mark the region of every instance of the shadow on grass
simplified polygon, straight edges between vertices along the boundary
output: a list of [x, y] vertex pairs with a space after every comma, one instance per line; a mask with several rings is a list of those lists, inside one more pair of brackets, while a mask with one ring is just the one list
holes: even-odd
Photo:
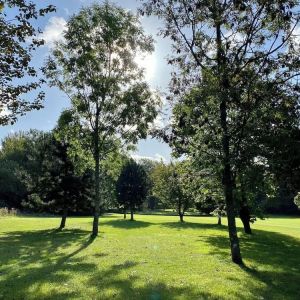
[[[249, 262], [249, 265], [240, 266], [242, 270], [255, 279], [264, 284], [264, 288], [259, 290], [256, 287], [249, 285], [249, 290], [259, 295], [264, 299], [300, 299], [300, 293], [299, 289], [300, 279], [300, 240], [284, 234], [259, 230], [253, 230], [253, 235], [242, 234], [240, 238], [241, 251], [244, 260]], [[211, 254], [220, 256], [225, 259], [229, 259], [229, 239], [225, 236], [201, 236], [201, 241], [207, 243], [212, 246]], [[231, 278], [231, 280], [238, 282], [239, 278]]]
[[[194, 285], [177, 286], [173, 285], [168, 285], [155, 279], [144, 280], [144, 284], [136, 286], [137, 281], [141, 282], [140, 275], [136, 269], [137, 261], [128, 260], [105, 268], [98, 264], [85, 261], [85, 256], [77, 255], [90, 246], [93, 241], [90, 237], [90, 232], [77, 229], [67, 229], [62, 231], [47, 230], [29, 231], [16, 231], [0, 236], [0, 299], [25, 299], [30, 295], [38, 299], [58, 299], [87, 298], [82, 291], [64, 285], [75, 276], [86, 276], [86, 290], [95, 288], [99, 294], [95, 295], [95, 299], [101, 295], [101, 299], [148, 299], [153, 300], [182, 298], [187, 299], [223, 299], [213, 295], [214, 290], [201, 291]], [[248, 266], [241, 268], [252, 279], [248, 282], [242, 282], [235, 272], [226, 272], [222, 274], [235, 285], [248, 289], [253, 296], [258, 296], [262, 299], [300, 299], [299, 283], [300, 279], [300, 240], [279, 233], [254, 230], [253, 236], [241, 235], [241, 246], [244, 259], [248, 262]], [[223, 258], [226, 263], [230, 263], [229, 256], [229, 244], [226, 227], [210, 224], [170, 222], [158, 224], [162, 226], [168, 226], [171, 235], [173, 230], [198, 229], [200, 234], [202, 229], [215, 229], [220, 234], [211, 236], [201, 235], [200, 241], [209, 244], [210, 254]], [[127, 220], [111, 220], [103, 224], [125, 229], [147, 227], [153, 223], [139, 221], [131, 222]], [[102, 253], [94, 253], [95, 260], [105, 260], [108, 254]], [[243, 295], [239, 295], [238, 288], [232, 298], [239, 299], [248, 299]], [[69, 246], [76, 250], [66, 252]], [[47, 290], [43, 287], [47, 283]]]
[[95, 287], [102, 292], [101, 299], [120, 299], [124, 300], [129, 299], [161, 300], [172, 299], [207, 299], [216, 300], [221, 298], [219, 297], [214, 297], [211, 293], [202, 291], [196, 291], [192, 287], [169, 286], [155, 279], [153, 282], [147, 282], [142, 286], [136, 286], [135, 282], [139, 279], [139, 273], [134, 269], [138, 264], [135, 262], [129, 260], [121, 264], [117, 264], [112, 266], [107, 270], [95, 272], [90, 280], [88, 284]]
[[106, 225], [118, 228], [128, 229], [132, 229], [143, 228], [153, 225], [153, 223], [144, 221], [136, 221], [138, 220], [131, 221], [127, 219], [120, 219], [116, 220], [105, 220], [101, 223], [104, 225]]
[[[134, 269], [139, 263], [129, 260], [118, 263], [111, 266], [101, 267], [95, 263], [85, 262], [85, 256], [78, 254], [89, 246], [94, 241], [90, 238], [89, 231], [75, 230], [54, 231], [50, 230], [39, 230], [26, 232], [17, 231], [0, 237], [0, 299], [25, 299], [29, 298], [40, 299], [71, 299], [75, 298], [88, 299], [87, 293], [91, 287], [96, 290], [94, 299], [112, 299], [149, 299], [153, 300], [166, 299], [173, 299], [181, 295], [188, 299], [208, 298], [215, 299], [208, 294], [196, 292], [191, 288], [185, 287], [167, 286], [159, 281], [149, 282], [139, 286], [134, 286], [139, 277]], [[73, 286], [71, 281], [74, 276], [86, 276], [86, 288], [82, 291]], [[105, 260], [108, 254], [102, 253], [92, 255], [98, 260], [101, 259]], [[68, 247], [76, 248], [73, 252], [65, 253]]]
[[185, 222], [187, 221], [182, 222], [178, 221], [179, 222], [170, 222], [162, 223], [159, 225], [168, 227], [171, 229], [183, 230], [188, 229], [200, 229], [198, 230], [205, 229], [223, 230], [225, 231], [227, 230], [227, 226], [214, 224], [197, 223], [189, 222]]
[[[77, 229], [67, 229], [62, 231], [55, 230], [19, 231], [15, 231], [0, 237], [0, 299], [26, 299], [29, 291], [33, 294], [45, 283], [55, 284], [60, 287], [69, 277], [71, 272], [87, 272], [94, 268], [94, 264], [85, 263], [81, 257], [74, 257], [89, 246], [93, 241], [90, 236], [89, 231], [85, 231]], [[62, 290], [49, 291], [52, 295], [40, 295], [39, 297], [43, 299], [64, 299], [74, 296], [73, 292]], [[76, 248], [74, 251], [66, 254], [64, 250], [71, 246]]]

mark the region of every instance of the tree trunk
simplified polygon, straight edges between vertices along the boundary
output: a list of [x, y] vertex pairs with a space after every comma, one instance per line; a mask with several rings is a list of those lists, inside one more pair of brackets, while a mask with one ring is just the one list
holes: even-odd
[[65, 208], [64, 207], [63, 212], [60, 225], [59, 228], [61, 231], [64, 227], [65, 228], [66, 221], [68, 210], [69, 209]]
[[183, 213], [179, 213], [180, 218], [180, 222], [184, 222], [183, 218], [184, 214]]
[[130, 214], [131, 212], [131, 216], [130, 220], [133, 221], [134, 221], [134, 217], [133, 212], [134, 214], [133, 207], [131, 207]]
[[125, 220], [127, 216], [126, 215], [126, 209], [125, 207], [123, 212], [124, 214], [124, 218]]
[[92, 233], [92, 237], [96, 237], [98, 235], [99, 227], [100, 204], [100, 159], [99, 140], [98, 131], [99, 126], [98, 122], [99, 122], [98, 118], [96, 115], [95, 128], [94, 145], [95, 149], [94, 147], [95, 172], [95, 190], [94, 211], [94, 216]]
[[242, 206], [240, 210], [240, 218], [243, 224], [244, 228], [244, 232], [247, 234], [252, 234], [251, 226], [250, 225], [250, 221], [251, 217], [250, 216], [250, 212], [248, 206], [244, 205], [246, 206]]
[[224, 158], [223, 165], [224, 169], [223, 174], [223, 181], [225, 196], [228, 224], [228, 228], [230, 241], [232, 261], [238, 264], [242, 264], [242, 259], [240, 251], [239, 240], [237, 235], [237, 231], [236, 227], [234, 206], [233, 189], [232, 171], [231, 170], [229, 151], [229, 139], [227, 129], [226, 105], [223, 100], [220, 106], [221, 116], [221, 120], [223, 131], [223, 151]]
[[218, 225], [222, 225], [221, 216], [222, 215], [218, 215]]
[[217, 18], [216, 25], [216, 33], [217, 55], [218, 71], [219, 79], [220, 119], [222, 131], [222, 139], [223, 161], [223, 182], [226, 206], [227, 211], [228, 227], [231, 251], [232, 262], [239, 264], [242, 264], [242, 260], [236, 226], [235, 217], [234, 205], [233, 190], [233, 179], [231, 167], [230, 150], [230, 138], [228, 130], [227, 111], [227, 103], [229, 96], [229, 81], [226, 74], [226, 60], [224, 57], [224, 51], [222, 43], [220, 18]]

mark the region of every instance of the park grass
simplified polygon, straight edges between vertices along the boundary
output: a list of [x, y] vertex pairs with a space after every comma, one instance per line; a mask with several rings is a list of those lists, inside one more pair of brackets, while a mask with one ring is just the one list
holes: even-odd
[[239, 231], [245, 266], [239, 267], [231, 262], [230, 257], [226, 226], [217, 226], [215, 217], [186, 217], [184, 224], [180, 224], [176, 216], [161, 216], [137, 215], [135, 223], [123, 219], [120, 214], [104, 216], [100, 222], [100, 235], [94, 240], [90, 240], [91, 218], [71, 218], [67, 220], [67, 228], [61, 232], [54, 229], [59, 225], [59, 218], [27, 217], [4, 217], [0, 219], [0, 299], [147, 299], [151, 300], [168, 299], [300, 299], [300, 218], [290, 218], [280, 217], [257, 221], [254, 226], [254, 235], [248, 236]]

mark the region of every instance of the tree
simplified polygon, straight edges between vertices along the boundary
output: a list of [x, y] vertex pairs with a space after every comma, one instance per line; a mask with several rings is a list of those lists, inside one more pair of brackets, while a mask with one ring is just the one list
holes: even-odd
[[154, 210], [157, 206], [159, 201], [159, 199], [153, 195], [153, 186], [152, 173], [157, 165], [159, 164], [159, 162], [149, 159], [144, 158], [144, 159], [139, 160], [139, 165], [141, 165], [145, 171], [147, 175], [148, 182], [147, 185], [148, 187], [147, 204], [148, 209]]
[[140, 138], [146, 138], [148, 126], [156, 118], [159, 101], [158, 96], [150, 91], [149, 87], [143, 80], [143, 70], [139, 68], [134, 59], [138, 53], [146, 54], [153, 51], [153, 38], [144, 34], [139, 21], [132, 13], [106, 1], [103, 5], [94, 5], [83, 9], [69, 20], [64, 37], [65, 41], [58, 44], [44, 70], [50, 80], [50, 84], [57, 86], [66, 93], [71, 99], [73, 110], [78, 116], [83, 127], [90, 131], [89, 142], [94, 161], [95, 184], [94, 217], [92, 235], [97, 237], [101, 201], [100, 197], [101, 177], [101, 163], [109, 153], [115, 149], [115, 142], [118, 138], [122, 143], [135, 142]]
[[[297, 52], [293, 33], [299, 21], [299, 16], [296, 6], [298, 1], [231, 1], [223, 0], [197, 1], [149, 0], [144, 2], [142, 13], [157, 15], [164, 20], [165, 24], [161, 31], [162, 35], [170, 37], [173, 42], [174, 56], [168, 61], [178, 66], [179, 74], [174, 73], [172, 84], [173, 99], [178, 99], [182, 93], [186, 93], [196, 86], [202, 85], [202, 80], [209, 75], [215, 83], [208, 89], [211, 93], [200, 99], [203, 104], [210, 104], [212, 97], [217, 100], [212, 109], [208, 111], [208, 116], [217, 115], [217, 131], [220, 138], [218, 150], [222, 168], [222, 180], [226, 205], [232, 261], [238, 264], [242, 264], [242, 260], [235, 222], [234, 175], [237, 154], [239, 154], [242, 144], [245, 140], [244, 131], [251, 117], [252, 112], [263, 98], [254, 95], [257, 90], [257, 78], [263, 78], [271, 86], [293, 86], [293, 78], [298, 75], [299, 58]], [[194, 128], [196, 136], [200, 126], [210, 126], [204, 115], [199, 111], [203, 118], [204, 122], [195, 124]], [[197, 143], [192, 145], [194, 156], [202, 145]]]
[[148, 191], [148, 184], [147, 175], [145, 171], [142, 166], [138, 165], [135, 161], [131, 159], [125, 165], [117, 181], [116, 185], [117, 199], [120, 205], [122, 205], [124, 209], [124, 214], [126, 214], [126, 209], [130, 209], [131, 217], [131, 221], [134, 221], [133, 215], [134, 211], [141, 205], [146, 198]]
[[300, 193], [299, 193], [295, 196], [294, 201], [295, 205], [296, 204], [299, 209], [300, 207]]
[[16, 208], [20, 209], [22, 206], [22, 200], [27, 196], [27, 192], [26, 187], [22, 181], [20, 177], [21, 170], [19, 165], [16, 161], [10, 160], [0, 159], [0, 207]]
[[[24, 207], [32, 195], [35, 195], [37, 185], [41, 176], [41, 168], [45, 153], [44, 149], [45, 149], [44, 145], [49, 143], [49, 134], [35, 130], [31, 130], [28, 132], [21, 132], [10, 135], [5, 138], [2, 143], [1, 156], [1, 160], [2, 172], [1, 172], [3, 183], [2, 187], [3, 197], [9, 207], [15, 206], [15, 207], [20, 208]], [[35, 196], [35, 200], [40, 201]]]
[[[16, 122], [18, 115], [23, 115], [27, 112], [33, 109], [41, 109], [44, 96], [44, 92], [39, 92], [34, 101], [30, 101], [24, 95], [33, 91], [39, 88], [44, 81], [35, 79], [38, 75], [37, 70], [31, 65], [32, 55], [37, 47], [43, 45], [44, 41], [38, 37], [40, 30], [35, 28], [32, 24], [32, 22], [48, 13], [55, 11], [55, 7], [52, 5], [39, 9], [36, 8], [36, 4], [25, 0], [7, 0], [5, 1], [0, 1], [0, 46], [1, 50], [0, 55], [0, 84], [1, 88], [0, 93], [1, 97], [0, 110], [0, 125], [12, 124]], [[28, 83], [23, 83], [25, 78]], [[30, 79], [33, 79], [30, 83]]]
[[81, 208], [85, 206], [89, 206], [91, 192], [90, 191], [92, 187], [90, 177], [88, 171], [82, 174], [78, 174], [74, 163], [68, 154], [68, 144], [64, 141], [57, 140], [53, 135], [51, 141], [44, 150], [45, 156], [42, 166], [41, 174], [36, 191], [37, 194], [41, 200], [42, 209], [46, 209], [51, 212], [60, 213], [62, 217], [59, 228], [61, 231], [65, 226], [67, 217], [69, 212], [80, 211]]
[[183, 222], [183, 218], [186, 211], [190, 208], [193, 201], [192, 197], [190, 193], [189, 187], [191, 183], [189, 179], [189, 175], [186, 169], [186, 166], [184, 162], [173, 164], [166, 165], [161, 161], [154, 169], [152, 174], [153, 182], [153, 195], [157, 197], [161, 200], [165, 207], [175, 209], [180, 218], [180, 221]]

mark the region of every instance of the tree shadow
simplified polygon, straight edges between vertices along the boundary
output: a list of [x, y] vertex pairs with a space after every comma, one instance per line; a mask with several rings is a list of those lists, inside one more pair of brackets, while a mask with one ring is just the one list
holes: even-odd
[[88, 282], [89, 286], [95, 286], [101, 293], [101, 299], [120, 299], [124, 300], [139, 299], [151, 300], [180, 299], [207, 299], [216, 300], [221, 298], [215, 297], [208, 292], [196, 290], [188, 286], [182, 286], [167, 285], [157, 280], [150, 282], [145, 282], [141, 285], [137, 285], [137, 280], [141, 281], [139, 274], [135, 267], [137, 267], [138, 263], [129, 260], [121, 264], [112, 265], [109, 269], [99, 271], [94, 273], [92, 278]]
[[182, 222], [178, 221], [179, 222], [168, 222], [159, 224], [162, 226], [165, 226], [172, 229], [182, 230], [189, 229], [200, 229], [198, 230], [205, 229], [209, 229], [225, 231], [227, 230], [227, 226], [223, 225], [211, 224], [202, 223], [186, 222], [187, 221]]
[[[42, 291], [41, 286], [45, 283], [50, 283], [59, 286], [68, 280], [72, 272], [79, 273], [90, 272], [96, 265], [84, 262], [82, 257], [74, 257], [89, 246], [94, 240], [90, 238], [89, 231], [74, 229], [68, 229], [63, 231], [51, 230], [40, 230], [24, 232], [20, 231], [11, 232], [7, 235], [0, 236], [0, 299], [26, 299], [28, 294], [36, 293], [40, 299], [50, 299], [52, 297], [56, 299], [66, 299], [75, 295], [72, 291], [68, 291], [67, 288], [59, 290], [50, 290], [51, 297], [48, 294], [42, 295]], [[72, 246], [77, 249], [67, 254], [65, 250]], [[13, 297], [9, 296], [13, 293]]]
[[132, 221], [125, 219], [120, 219], [116, 220], [105, 220], [101, 223], [104, 225], [106, 225], [118, 228], [128, 229], [132, 229], [143, 228], [153, 225], [153, 223], [144, 221], [140, 221], [136, 220]]
[[[300, 293], [299, 289], [300, 279], [300, 240], [280, 233], [260, 230], [253, 230], [253, 235], [241, 234], [240, 241], [242, 255], [247, 264], [240, 267], [242, 270], [255, 279], [263, 283], [264, 287], [259, 289], [249, 282], [249, 290], [254, 293], [259, 294], [264, 299], [300, 299]], [[200, 236], [200, 241], [208, 243], [211, 247], [210, 254], [218, 256], [230, 262], [229, 255], [229, 239], [225, 236]], [[239, 278], [231, 277], [231, 281], [239, 282]]]

